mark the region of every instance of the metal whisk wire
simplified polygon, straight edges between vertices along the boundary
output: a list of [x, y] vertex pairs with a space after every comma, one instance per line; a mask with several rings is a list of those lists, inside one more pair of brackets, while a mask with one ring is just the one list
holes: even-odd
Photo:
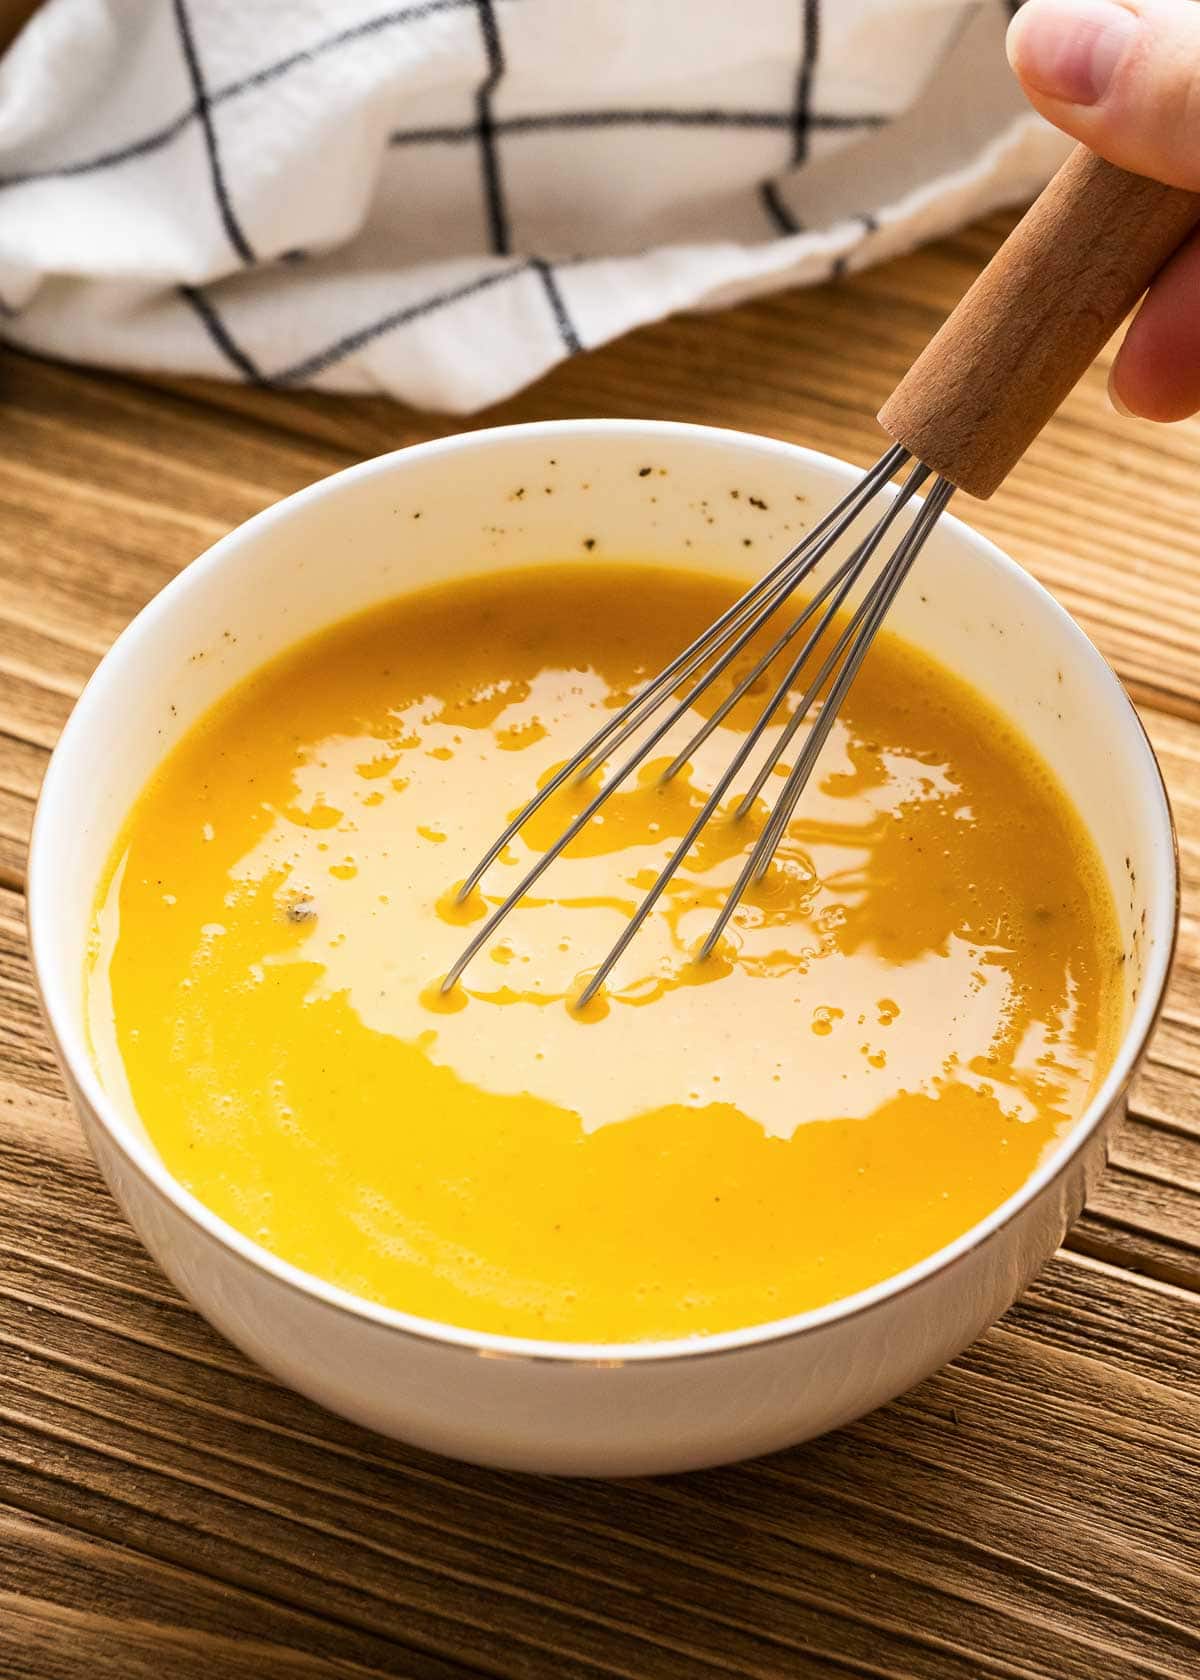
[[[741, 872], [699, 954], [710, 954], [749, 884], [763, 874], [781, 840], [846, 693], [908, 572], [957, 486], [984, 500], [992, 495], [1163, 265], [1198, 224], [1200, 196], [1117, 169], [1081, 146], [1076, 149], [882, 407], [878, 421], [895, 443], [865, 477], [811, 532], [593, 736], [505, 828], [458, 891], [462, 903], [524, 823], [570, 779], [585, 780], [665, 704], [676, 702], [483, 924], [441, 983], [446, 992], [530, 888], [826, 556], [897, 470], [912, 462], [908, 477], [875, 524], [775, 643], [672, 760], [663, 779], [669, 780], [805, 628], [821, 615], [737, 753], [617, 941], [576, 1001], [580, 1007], [596, 993], [713, 814], [834, 621], [868, 563], [917, 489], [938, 472], [918, 512], [806, 688], [737, 808], [734, 821], [750, 809], [829, 682], [830, 687]], [[1037, 308], [1029, 302], [1031, 280], [1036, 279]]]
[[[698, 952], [700, 960], [710, 954], [751, 881], [763, 877], [806, 785], [844, 699], [896, 595], [927, 538], [956, 488], [947, 480], [938, 478], [914, 523], [859, 608], [826, 663], [829, 667], [835, 656], [856, 636], [850, 651], [787, 779], [771, 816]], [[804, 715], [828, 674], [825, 666], [797, 708], [796, 717]], [[772, 764], [784, 747], [782, 742], [772, 759]]]
[[[768, 572], [590, 738], [511, 820], [458, 890], [458, 902], [465, 901], [500, 852], [540, 807], [568, 782], [583, 783], [698, 671], [697, 680], [674, 704], [484, 922], [441, 982], [447, 993], [516, 905], [608, 800], [729, 666], [847, 532], [892, 475], [912, 458], [897, 445], [887, 451], [856, 487]], [[954, 489], [939, 477], [910, 526], [791, 711], [786, 724], [733, 816], [745, 816], [832, 677], [833, 683], [765, 825], [698, 956], [710, 954], [751, 881], [762, 876], [780, 842], [840, 706], [899, 588]], [[595, 995], [710, 821], [895, 522], [931, 471], [917, 460], [881, 516], [783, 632], [676, 755], [662, 777], [669, 781], [819, 613], [820, 617], [772, 691], [757, 720], [624, 929], [574, 1003], [580, 1009]]]

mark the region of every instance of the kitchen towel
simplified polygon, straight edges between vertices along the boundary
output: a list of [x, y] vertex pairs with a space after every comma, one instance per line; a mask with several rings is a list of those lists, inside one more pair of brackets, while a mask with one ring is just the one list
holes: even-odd
[[714, 307], [879, 260], [1036, 192], [1067, 152], [1067, 143], [1028, 109], [1007, 67], [1002, 43], [1014, 0], [404, 0], [46, 0], [0, 60], [0, 335], [18, 346], [84, 362], [239, 379], [267, 386], [386, 392], [411, 404], [464, 413], [506, 397], [565, 357], [673, 311]]

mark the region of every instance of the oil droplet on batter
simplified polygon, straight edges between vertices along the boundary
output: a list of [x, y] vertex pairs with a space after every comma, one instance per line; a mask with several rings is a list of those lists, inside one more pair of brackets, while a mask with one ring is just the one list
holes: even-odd
[[475, 886], [467, 896], [460, 900], [460, 896], [464, 883], [460, 880], [436, 900], [435, 910], [442, 921], [455, 925], [465, 925], [482, 920], [487, 913], [487, 904], [479, 887]]
[[609, 1015], [611, 1007], [610, 1001], [603, 988], [581, 1007], [575, 1001], [584, 991], [594, 976], [595, 970], [581, 972], [576, 976], [568, 995], [570, 1013], [573, 1019], [583, 1024], [594, 1024], [604, 1019]]
[[295, 805], [287, 807], [283, 813], [288, 820], [303, 828], [316, 830], [333, 828], [344, 818], [344, 812], [318, 798], [308, 809]]
[[440, 977], [420, 991], [419, 1000], [423, 1007], [435, 1013], [446, 1014], [456, 1013], [466, 1008], [469, 1000], [467, 992], [460, 983], [456, 983], [449, 991], [443, 992], [442, 988], [444, 977]]
[[706, 956], [701, 955], [703, 940], [697, 940], [690, 954], [690, 960], [679, 976], [680, 983], [688, 985], [705, 985], [732, 973], [738, 958], [738, 948], [734, 941], [727, 936], [722, 936]]
[[532, 719], [527, 722], [502, 728], [495, 732], [496, 745], [505, 751], [519, 751], [534, 745], [547, 736], [547, 731], [543, 723], [538, 719]]

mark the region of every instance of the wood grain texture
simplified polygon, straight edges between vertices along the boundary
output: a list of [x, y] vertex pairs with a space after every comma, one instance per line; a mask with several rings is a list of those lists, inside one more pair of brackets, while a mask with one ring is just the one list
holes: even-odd
[[878, 418], [885, 431], [929, 467], [978, 498], [992, 496], [1200, 217], [1200, 196], [1122, 170], [1078, 146], [883, 405]]
[[[89, 671], [133, 611], [216, 535], [278, 497], [356, 458], [459, 427], [385, 403], [123, 378], [9, 356], [0, 361], [0, 1291], [0, 1676], [7, 1680], [141, 1679], [300, 1680], [363, 1676], [764, 1680], [1187, 1680], [1200, 1671], [1200, 615], [1195, 584], [1200, 425], [1161, 430], [1117, 421], [1104, 404], [1102, 367], [1088, 376], [994, 501], [960, 508], [1055, 590], [1111, 658], [1139, 701], [1176, 803], [1185, 891], [1180, 958], [1163, 1020], [1105, 1178], [1062, 1252], [1002, 1322], [949, 1369], [854, 1428], [759, 1464], [675, 1480], [595, 1487], [474, 1471], [404, 1449], [318, 1411], [255, 1370], [179, 1301], [124, 1222], [90, 1164], [39, 1023], [24, 950], [22, 880], [31, 807], [49, 749]], [[472, 424], [580, 414], [659, 415], [763, 430], [868, 462], [881, 446], [870, 416], [998, 241], [1001, 220], [837, 287], [764, 301], [721, 317], [668, 322], [564, 367], [533, 391]]]

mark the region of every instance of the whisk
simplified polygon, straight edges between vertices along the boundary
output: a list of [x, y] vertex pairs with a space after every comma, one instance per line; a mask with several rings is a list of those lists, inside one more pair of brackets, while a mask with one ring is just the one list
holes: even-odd
[[[807, 723], [807, 729], [760, 832], [697, 955], [709, 957], [748, 887], [765, 874], [807, 785], [840, 707], [905, 579], [956, 488], [983, 499], [993, 494], [1167, 259], [1200, 218], [1200, 197], [1118, 170], [1079, 146], [993, 258], [881, 410], [877, 419], [894, 442], [855, 487], [757, 582], [589, 738], [505, 827], [458, 890], [465, 902], [500, 854], [538, 809], [567, 783], [587, 783], [633, 735], [648, 730], [551, 846], [539, 856], [471, 939], [441, 983], [446, 993], [534, 884], [674, 729], [700, 696], [715, 684], [880, 497], [888, 500], [872, 525], [668, 764], [663, 780], [671, 780], [735, 706], [767, 679], [770, 691], [757, 719], [615, 942], [573, 1002], [582, 1009], [595, 995], [744, 771], [751, 776], [732, 817], [743, 820]], [[899, 535], [840, 632], [836, 621], [894, 529]], [[747, 770], [772, 723], [783, 724], [753, 770]], [[771, 685], [770, 672], [786, 657], [783, 675]], [[887, 485], [903, 470], [903, 482], [889, 495]]]

